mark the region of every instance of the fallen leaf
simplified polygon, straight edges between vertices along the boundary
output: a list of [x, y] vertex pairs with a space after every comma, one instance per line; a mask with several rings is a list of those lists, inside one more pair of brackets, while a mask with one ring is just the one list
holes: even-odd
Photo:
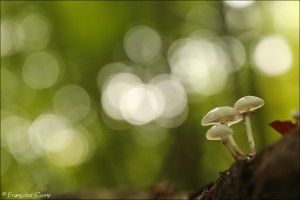
[[272, 122], [269, 125], [282, 135], [284, 135], [289, 133], [297, 127], [296, 124], [295, 124], [290, 121], [282, 121], [276, 120]]

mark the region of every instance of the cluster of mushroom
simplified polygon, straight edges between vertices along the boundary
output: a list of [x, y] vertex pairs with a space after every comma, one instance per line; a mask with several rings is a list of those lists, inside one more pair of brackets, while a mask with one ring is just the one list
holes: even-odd
[[206, 132], [206, 138], [209, 140], [220, 140], [225, 145], [236, 160], [243, 160], [247, 158], [245, 154], [240, 150], [233, 137], [233, 131], [230, 126], [243, 120], [245, 120], [246, 129], [250, 150], [249, 156], [254, 156], [256, 153], [255, 145], [252, 132], [250, 120], [250, 116], [254, 114], [255, 110], [262, 107], [265, 101], [258, 97], [252, 96], [245, 96], [237, 101], [234, 105], [234, 107], [225, 106], [216, 108], [207, 113], [202, 119], [201, 124], [203, 126], [214, 125]]

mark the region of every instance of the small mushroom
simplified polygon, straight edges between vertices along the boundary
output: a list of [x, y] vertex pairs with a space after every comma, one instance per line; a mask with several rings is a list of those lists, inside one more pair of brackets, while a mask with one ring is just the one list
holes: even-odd
[[291, 116], [296, 120], [295, 124], [296, 122], [296, 127], [299, 128], [300, 124], [300, 114], [299, 110], [296, 110], [296, 109], [292, 111], [291, 114]]
[[299, 120], [300, 115], [299, 110], [295, 109], [291, 112], [291, 116], [296, 120]]
[[222, 107], [218, 107], [212, 110], [205, 115], [202, 120], [201, 123], [202, 126], [212, 125], [219, 124], [225, 124], [229, 126], [230, 126], [243, 120], [243, 119], [239, 112], [233, 108], [228, 106], [224, 106]]
[[252, 132], [251, 125], [250, 116], [254, 114], [255, 110], [262, 107], [264, 104], [264, 100], [258, 97], [254, 96], [245, 96], [237, 101], [234, 105], [234, 108], [241, 113], [245, 120], [246, 128], [247, 135], [250, 148], [250, 154], [255, 155], [256, 153], [255, 145]]
[[238, 154], [234, 149], [235, 144], [236, 145], [235, 141], [234, 143], [231, 142], [235, 140], [230, 140], [229, 137], [234, 138], [232, 137], [233, 133], [233, 130], [229, 127], [225, 125], [221, 124], [220, 124], [212, 126], [206, 133], [206, 138], [209, 140], [221, 140], [221, 141], [227, 148], [235, 159], [236, 160], [243, 160], [246, 158], [245, 155]]
[[[230, 126], [243, 120], [243, 119], [239, 112], [233, 108], [228, 106], [224, 106], [222, 107], [218, 107], [212, 110], [205, 115], [202, 120], [201, 123], [202, 126], [206, 126], [211, 125], [221, 124], [225, 125]], [[236, 153], [237, 155], [244, 156], [244, 154], [238, 147], [234, 140], [232, 135], [230, 135], [229, 134], [228, 139], [232, 145], [232, 147]]]

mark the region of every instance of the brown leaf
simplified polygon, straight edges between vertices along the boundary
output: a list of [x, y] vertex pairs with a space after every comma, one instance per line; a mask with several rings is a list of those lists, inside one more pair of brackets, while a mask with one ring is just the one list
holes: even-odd
[[284, 135], [289, 133], [297, 127], [296, 124], [295, 124], [290, 121], [282, 121], [276, 120], [272, 122], [269, 125], [282, 135]]

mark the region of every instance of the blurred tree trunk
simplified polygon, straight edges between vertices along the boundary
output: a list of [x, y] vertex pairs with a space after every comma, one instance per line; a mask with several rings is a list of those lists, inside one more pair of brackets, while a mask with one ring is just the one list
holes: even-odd
[[[191, 118], [187, 120], [177, 128], [172, 130], [171, 134], [173, 135], [173, 142], [170, 147], [170, 149], [165, 159], [164, 165], [159, 175], [160, 179], [159, 181], [166, 181], [176, 185], [177, 188], [183, 189], [195, 188], [196, 185], [198, 185], [201, 179], [201, 164], [202, 152], [200, 146], [201, 141], [198, 139], [199, 131], [196, 127], [197, 127], [196, 123], [191, 116], [189, 117]], [[193, 114], [192, 110], [189, 115]]]

